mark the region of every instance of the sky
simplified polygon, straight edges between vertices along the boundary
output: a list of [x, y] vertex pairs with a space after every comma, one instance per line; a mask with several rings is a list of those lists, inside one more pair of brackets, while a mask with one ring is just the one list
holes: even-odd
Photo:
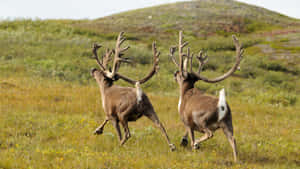
[[[0, 0], [0, 19], [30, 18], [35, 19], [94, 19], [117, 13], [124, 11], [146, 7], [150, 6], [181, 1], [185, 0], [47, 0]], [[260, 6], [271, 10], [276, 11], [289, 16], [300, 19], [300, 0], [238, 0], [240, 1]]]

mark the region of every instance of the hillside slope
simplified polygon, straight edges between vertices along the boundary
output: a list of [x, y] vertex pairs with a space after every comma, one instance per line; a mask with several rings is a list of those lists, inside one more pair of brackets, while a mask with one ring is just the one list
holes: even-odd
[[[0, 70], [3, 76], [9, 76], [19, 74], [33, 75], [57, 80], [78, 82], [83, 84], [94, 83], [94, 81], [88, 73], [91, 67], [95, 67], [95, 61], [90, 59], [91, 53], [90, 47], [94, 42], [98, 42], [107, 47], [113, 48], [118, 31], [126, 31], [127, 43], [132, 47], [125, 53], [137, 63], [133, 66], [124, 65], [120, 70], [132, 77], [141, 78], [147, 73], [151, 66], [151, 44], [153, 40], [157, 41], [158, 49], [162, 52], [160, 64], [162, 68], [157, 76], [161, 83], [151, 80], [144, 88], [150, 90], [154, 88], [160, 91], [173, 93], [177, 86], [174, 82], [171, 74], [175, 71], [175, 67], [168, 56], [169, 48], [177, 43], [178, 29], [184, 29], [185, 39], [190, 42], [191, 51], [195, 53], [201, 50], [208, 52], [209, 62], [204, 68], [204, 74], [211, 77], [216, 76], [228, 70], [234, 59], [234, 46], [230, 34], [237, 34], [245, 49], [245, 56], [241, 64], [241, 71], [236, 72], [236, 76], [218, 84], [199, 84], [200, 89], [213, 93], [224, 85], [230, 88], [229, 92], [233, 95], [243, 95], [257, 97], [254, 91], [259, 87], [263, 93], [271, 93], [260, 97], [254, 102], [267, 102], [273, 104], [296, 105], [300, 91], [299, 85], [300, 63], [299, 33], [300, 33], [299, 21], [268, 10], [229, 0], [210, 1], [206, 0], [199, 1], [183, 2], [130, 11], [95, 20], [81, 20], [77, 21], [63, 20], [38, 20], [34, 21], [28, 20], [4, 21], [0, 23]], [[234, 18], [240, 18], [240, 30], [224, 30], [224, 23], [232, 26], [235, 22]], [[278, 90], [282, 92], [274, 98], [273, 92]], [[205, 37], [202, 35], [210, 35]]]
[[94, 29], [105, 32], [118, 32], [124, 30], [134, 33], [160, 33], [167, 33], [182, 29], [188, 31], [197, 36], [207, 35], [217, 33], [230, 33], [234, 32], [239, 33], [249, 33], [269, 28], [290, 26], [295, 25], [299, 25], [299, 21], [277, 13], [270, 11], [266, 9], [230, 0], [194, 0], [196, 1], [185, 2], [181, 2], [130, 11], [117, 14], [95, 20], [82, 23], [78, 25], [78, 27]]

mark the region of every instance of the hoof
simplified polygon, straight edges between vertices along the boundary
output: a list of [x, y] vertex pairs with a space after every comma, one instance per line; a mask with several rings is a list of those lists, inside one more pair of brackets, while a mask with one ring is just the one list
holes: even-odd
[[175, 151], [176, 149], [175, 145], [173, 144], [169, 144], [170, 149], [171, 151]]
[[184, 137], [185, 138], [182, 138], [180, 145], [186, 147], [188, 144], [188, 139]]
[[103, 130], [99, 129], [101, 130], [96, 130], [94, 131], [94, 135], [99, 135], [103, 133]]
[[198, 143], [194, 143], [193, 148], [194, 149], [196, 150], [200, 148], [200, 145]]

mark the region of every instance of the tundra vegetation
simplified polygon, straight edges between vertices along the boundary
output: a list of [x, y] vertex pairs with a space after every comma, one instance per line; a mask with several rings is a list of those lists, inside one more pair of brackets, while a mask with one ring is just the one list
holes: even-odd
[[[212, 1], [200, 0], [201, 1], [184, 2], [131, 11], [95, 20], [4, 20], [0, 22], [0, 168], [74, 168], [297, 168], [300, 164], [299, 156], [300, 128], [300, 87], [300, 56], [300, 21], [260, 8], [229, 0]], [[235, 33], [245, 50], [240, 66], [240, 70], [235, 72], [233, 76], [219, 83], [213, 84], [198, 82], [195, 87], [217, 97], [220, 89], [225, 88], [227, 101], [230, 105], [235, 138], [237, 142], [238, 154], [238, 163], [232, 163], [232, 150], [225, 136], [217, 132], [210, 141], [201, 143], [199, 151], [179, 146], [184, 128], [179, 116], [177, 108], [179, 96], [178, 87], [173, 78], [174, 67], [168, 54], [170, 45], [177, 41], [179, 30], [184, 30], [186, 40], [190, 42], [191, 52], [198, 53], [200, 48], [209, 55], [209, 61], [203, 68], [205, 77], [215, 77], [225, 73], [234, 63], [235, 47], [230, 36]], [[160, 71], [141, 87], [149, 97], [171, 140], [178, 147], [174, 153], [170, 151], [160, 133], [147, 118], [142, 118], [138, 121], [130, 124], [131, 139], [122, 147], [118, 146], [117, 135], [112, 125], [108, 125], [101, 136], [93, 136], [93, 131], [105, 118], [98, 87], [95, 81], [90, 75], [90, 68], [97, 66], [94, 60], [90, 59], [93, 42], [101, 42], [102, 45], [113, 48], [117, 35], [120, 31], [126, 31], [128, 39], [124, 44], [130, 43], [132, 47], [125, 54], [134, 59], [134, 64], [125, 64], [120, 68], [119, 72], [135, 79], [141, 79], [153, 67], [151, 45], [154, 39], [157, 43], [157, 48], [160, 52]], [[126, 82], [118, 81], [117, 85], [130, 86]], [[194, 70], [198, 66], [195, 61]], [[105, 52], [102, 48], [98, 52]], [[197, 133], [196, 137], [202, 136]]]

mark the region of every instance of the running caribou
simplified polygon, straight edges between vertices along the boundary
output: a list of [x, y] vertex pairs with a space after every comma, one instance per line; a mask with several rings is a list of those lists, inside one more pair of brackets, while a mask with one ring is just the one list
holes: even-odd
[[[105, 120], [103, 122], [94, 132], [94, 134], [102, 134], [104, 127], [108, 121], [111, 121], [117, 132], [120, 143], [122, 146], [130, 137], [130, 131], [128, 125], [128, 121], [135, 121], [144, 115], [154, 122], [154, 123], [162, 132], [166, 139], [171, 150], [175, 150], [175, 146], [171, 143], [164, 127], [161, 123], [149, 99], [145, 93], [141, 90], [140, 85], [146, 82], [158, 71], [159, 67], [158, 65], [160, 52], [158, 52], [154, 41], [152, 45], [153, 55], [153, 66], [151, 70], [147, 76], [140, 80], [133, 80], [123, 75], [118, 72], [122, 62], [128, 63], [131, 62], [128, 58], [122, 57], [125, 51], [129, 49], [129, 46], [122, 48], [121, 47], [125, 40], [126, 40], [121, 31], [117, 39], [116, 46], [114, 50], [107, 49], [101, 60], [99, 59], [97, 50], [102, 46], [94, 43], [93, 52], [93, 57], [97, 62], [99, 66], [99, 69], [94, 68], [91, 70], [91, 74], [95, 79], [99, 86], [102, 100], [102, 104], [104, 111], [106, 114]], [[114, 82], [121, 79], [135, 86], [137, 88], [127, 87], [123, 87], [115, 85], [114, 86]], [[108, 64], [112, 59], [113, 53], [114, 55], [112, 69], [108, 68]], [[119, 124], [120, 122], [124, 129], [124, 136], [122, 139], [122, 133], [121, 133]]]
[[[208, 139], [213, 137], [213, 132], [219, 128], [221, 128], [226, 136], [233, 150], [234, 161], [237, 161], [237, 154], [236, 143], [233, 134], [232, 116], [230, 108], [226, 101], [225, 95], [225, 91], [223, 88], [220, 92], [219, 98], [205, 94], [205, 93], [194, 87], [195, 83], [201, 80], [208, 83], [216, 83], [221, 81], [232, 75], [239, 67], [243, 52], [242, 46], [234, 35], [233, 40], [236, 50], [236, 61], [233, 67], [228, 72], [223, 75], [213, 79], [210, 79], [200, 74], [208, 60], [208, 56], [201, 51], [199, 53], [196, 57], [199, 63], [198, 71], [194, 72], [192, 67], [193, 61], [193, 54], [190, 53], [190, 48], [187, 48], [185, 53], [183, 50], [188, 44], [188, 42], [183, 42], [182, 30], [179, 33], [179, 42], [178, 46], [179, 64], [174, 56], [177, 47], [170, 47], [170, 57], [174, 63], [179, 69], [174, 75], [175, 80], [179, 84], [180, 94], [178, 109], [180, 117], [184, 124], [186, 131], [181, 141], [181, 146], [187, 146], [188, 142], [188, 135], [190, 136], [192, 148], [199, 149], [199, 144]], [[196, 140], [194, 137], [194, 131], [198, 131], [204, 133], [202, 137]]]

